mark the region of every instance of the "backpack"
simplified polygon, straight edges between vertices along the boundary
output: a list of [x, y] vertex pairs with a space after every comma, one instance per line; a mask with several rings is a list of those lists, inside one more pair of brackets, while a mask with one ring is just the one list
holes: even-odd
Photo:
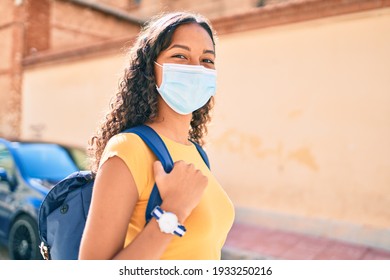
[[[40, 249], [43, 258], [47, 260], [51, 259], [56, 260], [74, 260], [78, 259], [79, 248], [89, 209], [93, 189], [94, 179], [90, 171], [78, 171], [71, 174], [56, 184], [46, 195], [39, 209], [38, 218], [38, 222], [39, 236], [41, 240]], [[153, 152], [164, 167], [165, 172], [169, 173], [173, 167], [173, 161], [164, 143], [158, 134], [151, 128], [145, 125], [141, 125], [123, 131], [122, 133], [135, 133], [144, 141]], [[152, 217], [151, 213], [157, 205], [161, 205], [162, 201], [156, 183], [152, 190], [147, 206], [145, 214], [146, 224]], [[210, 168], [207, 155], [198, 143], [193, 142], [205, 163]]]

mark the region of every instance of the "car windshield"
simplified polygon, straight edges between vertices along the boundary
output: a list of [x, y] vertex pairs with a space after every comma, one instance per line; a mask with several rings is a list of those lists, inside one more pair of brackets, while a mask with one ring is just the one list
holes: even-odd
[[20, 159], [22, 167], [26, 176], [37, 179], [58, 181], [64, 178], [73, 172], [79, 170], [66, 149], [60, 145], [47, 143], [19, 143], [16, 149]]

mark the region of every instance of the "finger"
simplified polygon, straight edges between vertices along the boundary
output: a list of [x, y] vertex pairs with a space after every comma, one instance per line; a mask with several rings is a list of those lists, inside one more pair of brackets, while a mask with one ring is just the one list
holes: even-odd
[[174, 163], [174, 168], [176, 166], [180, 166], [185, 165], [185, 162], [183, 160], [179, 160]]

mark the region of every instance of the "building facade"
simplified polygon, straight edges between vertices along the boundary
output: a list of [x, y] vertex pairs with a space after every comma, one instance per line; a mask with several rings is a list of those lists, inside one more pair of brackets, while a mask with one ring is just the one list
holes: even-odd
[[[390, 147], [390, 51], [390, 1], [369, 0], [327, 1], [277, 1], [268, 3], [261, 1], [197, 1], [196, 8], [192, 1], [79, 1], [74, 0], [38, 1], [42, 6], [34, 6], [36, 1], [7, 1], [8, 14], [1, 10], [0, 33], [2, 46], [0, 76], [0, 134], [8, 137], [37, 138], [85, 146], [104, 113], [126, 65], [126, 50], [131, 44], [143, 23], [156, 13], [173, 10], [189, 10], [202, 13], [209, 17], [218, 34], [217, 53], [218, 88], [215, 107], [206, 146], [215, 174], [231, 197], [237, 209], [237, 220], [366, 244], [390, 250]], [[30, 21], [39, 18], [39, 24]]]

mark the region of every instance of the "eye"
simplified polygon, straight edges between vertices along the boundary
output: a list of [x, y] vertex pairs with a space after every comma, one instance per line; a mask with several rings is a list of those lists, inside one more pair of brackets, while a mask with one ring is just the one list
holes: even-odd
[[172, 56], [173, 58], [186, 59], [186, 57], [184, 55], [180, 54], [176, 54]]
[[210, 64], [214, 64], [214, 61], [210, 59], [203, 59], [202, 62], [205, 63]]

